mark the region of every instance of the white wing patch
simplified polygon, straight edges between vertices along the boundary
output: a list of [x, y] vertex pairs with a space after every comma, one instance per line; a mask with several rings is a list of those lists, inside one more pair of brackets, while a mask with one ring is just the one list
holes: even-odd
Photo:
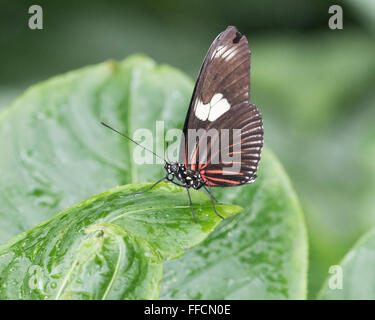
[[207, 120], [210, 110], [210, 105], [208, 104], [203, 104], [198, 98], [195, 103], [195, 114], [197, 118], [203, 121]]
[[211, 60], [215, 58], [217, 58], [221, 56], [227, 49], [227, 46], [221, 45], [219, 46], [218, 46], [214, 52], [213, 52], [211, 56]]
[[234, 55], [237, 52], [235, 52], [237, 48], [238, 47], [233, 46], [233, 47], [226, 51], [222, 56], [222, 58], [226, 60], [227, 61], [231, 59]]
[[[236, 53], [237, 55], [238, 50], [232, 50], [229, 55], [225, 57], [225, 61], [228, 61], [233, 58]], [[224, 58], [224, 55], [223, 56]]]
[[216, 59], [220, 57], [226, 61], [228, 61], [234, 57], [234, 56], [238, 51], [238, 47], [234, 46], [228, 49], [228, 46], [226, 46], [220, 45], [222, 46], [218, 46], [211, 56], [211, 60]]
[[194, 110], [197, 118], [203, 121], [207, 120], [211, 122], [214, 121], [230, 109], [230, 105], [228, 101], [223, 96], [221, 93], [216, 93], [208, 104], [204, 104], [203, 102], [198, 99], [196, 100]]
[[223, 98], [213, 105], [211, 102], [211, 107], [210, 112], [208, 118], [208, 120], [212, 122], [218, 118], [230, 109], [230, 105], [226, 99], [224, 98]]

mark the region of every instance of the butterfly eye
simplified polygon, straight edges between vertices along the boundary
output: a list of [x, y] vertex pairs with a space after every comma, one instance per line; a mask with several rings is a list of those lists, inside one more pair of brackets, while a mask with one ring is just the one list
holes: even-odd
[[177, 172], [178, 171], [178, 167], [177, 164], [172, 164], [171, 167], [170, 166], [172, 172]]

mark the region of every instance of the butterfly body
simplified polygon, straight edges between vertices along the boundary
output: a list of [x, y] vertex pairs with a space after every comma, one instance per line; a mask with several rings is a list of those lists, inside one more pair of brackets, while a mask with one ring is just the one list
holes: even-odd
[[[206, 183], [199, 171], [190, 170], [186, 168], [185, 164], [173, 163], [168, 163], [168, 161], [165, 165], [165, 169], [167, 174], [166, 176], [167, 180], [178, 185], [183, 186], [187, 188], [192, 188], [198, 190], [203, 187]], [[181, 184], [175, 181], [176, 178]]]

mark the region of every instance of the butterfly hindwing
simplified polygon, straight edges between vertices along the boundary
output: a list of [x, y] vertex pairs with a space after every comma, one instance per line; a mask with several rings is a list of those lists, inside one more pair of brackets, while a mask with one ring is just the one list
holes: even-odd
[[[194, 171], [199, 171], [206, 182], [212, 186], [233, 186], [251, 183], [255, 180], [263, 144], [263, 129], [262, 118], [256, 107], [248, 103], [243, 103], [237, 106], [235, 118], [228, 113], [220, 118], [220, 122], [209, 125], [205, 131], [208, 135], [202, 139], [202, 135], [191, 150], [191, 152], [187, 152], [187, 167]], [[210, 136], [210, 129], [216, 129], [217, 135]], [[236, 129], [239, 135], [235, 137]], [[225, 160], [224, 156], [230, 157]], [[227, 137], [223, 137], [226, 133]]]

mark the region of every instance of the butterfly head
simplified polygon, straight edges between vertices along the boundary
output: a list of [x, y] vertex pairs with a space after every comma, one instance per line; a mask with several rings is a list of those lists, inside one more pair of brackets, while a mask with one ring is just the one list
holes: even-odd
[[176, 175], [179, 172], [180, 168], [180, 167], [178, 163], [168, 163], [168, 161], [165, 165], [165, 168], [168, 174], [172, 175]]

